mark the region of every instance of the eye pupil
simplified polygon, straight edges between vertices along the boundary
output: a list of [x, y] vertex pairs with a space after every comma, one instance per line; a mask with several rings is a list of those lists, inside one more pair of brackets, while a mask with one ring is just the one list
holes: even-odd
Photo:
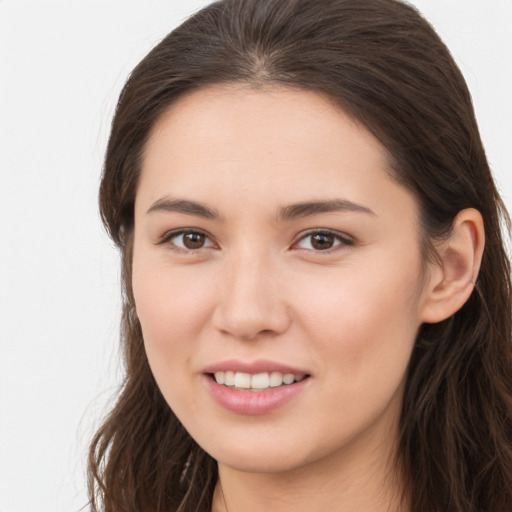
[[326, 233], [324, 234], [319, 233], [319, 234], [312, 235], [311, 239], [311, 243], [314, 248], [320, 250], [324, 250], [332, 248], [334, 243], [334, 235]]
[[186, 248], [191, 249], [197, 249], [203, 247], [205, 240], [205, 235], [198, 233], [187, 233], [183, 235], [183, 243]]

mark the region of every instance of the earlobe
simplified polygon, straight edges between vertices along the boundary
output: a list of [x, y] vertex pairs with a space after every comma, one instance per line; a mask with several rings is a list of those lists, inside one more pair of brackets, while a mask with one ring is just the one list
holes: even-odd
[[450, 236], [436, 247], [439, 257], [439, 261], [433, 264], [428, 278], [422, 310], [421, 321], [428, 323], [437, 323], [449, 317], [461, 308], [471, 295], [479, 272], [485, 241], [485, 236], [482, 215], [475, 209], [469, 208], [461, 211], [454, 219]]

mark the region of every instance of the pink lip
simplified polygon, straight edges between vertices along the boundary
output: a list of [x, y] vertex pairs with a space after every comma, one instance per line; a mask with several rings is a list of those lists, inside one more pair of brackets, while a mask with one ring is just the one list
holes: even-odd
[[259, 391], [254, 391], [234, 389], [217, 383], [211, 374], [220, 371], [224, 372], [229, 371], [253, 374], [266, 372], [270, 373], [275, 371], [283, 374], [310, 375], [306, 371], [273, 361], [261, 359], [253, 361], [246, 361], [231, 359], [210, 365], [203, 370], [203, 379], [206, 387], [215, 401], [224, 408], [232, 412], [243, 415], [259, 415], [268, 413], [277, 409], [297, 395], [309, 385], [310, 378], [303, 379], [299, 382]]
[[310, 379], [307, 378], [299, 382], [274, 388], [270, 388], [260, 391], [238, 390], [217, 383], [212, 377], [205, 375], [204, 382], [213, 399], [221, 406], [229, 411], [242, 415], [261, 415], [269, 413], [279, 408], [284, 405], [308, 386]]
[[230, 371], [254, 374], [266, 372], [280, 372], [284, 374], [305, 375], [309, 373], [306, 371], [273, 361], [261, 359], [253, 361], [245, 361], [232, 359], [213, 364], [205, 368], [202, 372], [212, 374], [219, 371]]

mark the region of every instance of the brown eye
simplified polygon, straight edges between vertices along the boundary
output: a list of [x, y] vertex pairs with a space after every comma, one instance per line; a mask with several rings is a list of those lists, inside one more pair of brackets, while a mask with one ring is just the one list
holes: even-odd
[[319, 250], [325, 250], [329, 249], [333, 247], [335, 242], [335, 235], [328, 233], [318, 233], [311, 236], [311, 245], [314, 249]]
[[162, 243], [170, 242], [171, 245], [178, 249], [188, 251], [192, 251], [215, 246], [208, 235], [200, 231], [186, 230], [172, 233], [163, 239]]
[[345, 247], [354, 245], [354, 240], [343, 233], [319, 230], [304, 235], [294, 246], [296, 248], [305, 249], [316, 252], [327, 251], [334, 249], [341, 249]]
[[182, 235], [183, 237], [183, 245], [188, 249], [198, 249], [204, 246], [206, 238], [205, 234], [199, 233], [187, 233]]

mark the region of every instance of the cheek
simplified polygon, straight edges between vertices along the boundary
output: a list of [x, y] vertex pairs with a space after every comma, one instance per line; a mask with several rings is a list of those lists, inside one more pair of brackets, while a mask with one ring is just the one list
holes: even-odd
[[201, 284], [197, 279], [182, 272], [174, 272], [169, 269], [154, 265], [143, 265], [135, 260], [132, 281], [137, 313], [142, 329], [145, 350], [152, 373], [163, 396], [176, 415], [181, 419], [186, 419], [190, 415], [199, 414], [199, 406], [196, 395], [193, 391], [195, 382], [191, 380], [193, 373], [193, 358], [198, 349], [198, 342], [204, 319], [209, 315], [204, 292], [201, 294]]
[[[377, 387], [382, 379], [401, 380], [407, 366], [419, 326], [419, 278], [418, 267], [415, 263], [404, 271], [388, 264], [386, 272], [376, 268], [359, 272], [356, 268], [345, 270], [338, 275], [322, 281], [322, 287], [306, 288], [312, 291], [296, 303], [301, 312], [297, 316], [302, 322], [302, 327], [316, 343], [321, 359], [318, 364], [327, 366], [327, 370], [336, 374], [335, 378], [350, 382], [350, 387], [367, 388], [372, 381]], [[296, 278], [295, 282], [304, 289], [307, 285]]]
[[168, 267], [153, 265], [146, 265], [142, 262], [135, 261], [133, 273], [133, 288], [137, 312], [145, 337], [153, 343], [163, 343], [167, 344], [176, 339], [180, 339], [179, 333], [184, 332], [195, 333], [203, 327], [204, 321], [211, 313], [211, 301], [205, 288], [203, 280], [191, 269], [178, 270]]
[[197, 408], [195, 395], [187, 391], [192, 389], [193, 362], [194, 354], [198, 351], [201, 332], [211, 314], [211, 305], [201, 281], [193, 271], [182, 269], [178, 271], [167, 266], [150, 264], [134, 259], [133, 278], [133, 289], [137, 313], [142, 329], [145, 349], [150, 367], [157, 383], [163, 395], [176, 414], [183, 414], [184, 410], [191, 412]]

